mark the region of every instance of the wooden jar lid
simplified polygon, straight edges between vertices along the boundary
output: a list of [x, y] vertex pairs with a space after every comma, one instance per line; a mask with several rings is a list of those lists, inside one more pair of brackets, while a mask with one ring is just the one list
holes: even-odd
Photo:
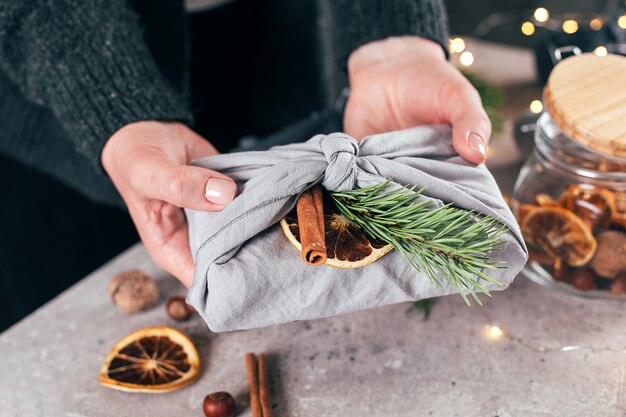
[[551, 73], [544, 91], [544, 100], [546, 108], [553, 119], [568, 136], [586, 147], [599, 152], [619, 157], [626, 157], [626, 57], [611, 54], [600, 57], [590, 53], [565, 59], [556, 66]]

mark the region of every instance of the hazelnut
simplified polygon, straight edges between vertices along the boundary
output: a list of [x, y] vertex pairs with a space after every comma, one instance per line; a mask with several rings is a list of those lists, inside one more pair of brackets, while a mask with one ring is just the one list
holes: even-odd
[[565, 282], [568, 281], [570, 273], [569, 268], [565, 265], [563, 265], [563, 262], [559, 259], [558, 259], [554, 262], [553, 267], [552, 276], [555, 281], [561, 281]]
[[554, 261], [549, 255], [542, 251], [537, 250], [532, 248], [528, 248], [529, 256], [529, 260], [535, 262], [539, 263], [541, 265], [552, 265]]
[[188, 319], [195, 310], [195, 309], [187, 304], [184, 297], [180, 296], [174, 296], [169, 299], [166, 304], [166, 310], [168, 315], [172, 318], [179, 321], [183, 321]]
[[615, 277], [611, 285], [611, 291], [613, 294], [620, 295], [626, 295], [626, 272], [619, 272]]
[[590, 269], [586, 268], [582, 268], [575, 271], [571, 274], [571, 284], [576, 288], [582, 291], [588, 291], [592, 290], [595, 286], [595, 277], [593, 273]]
[[204, 398], [203, 405], [203, 410], [206, 417], [234, 417], [236, 413], [236, 402], [232, 395], [226, 392], [217, 392], [208, 395]]
[[109, 295], [114, 304], [123, 312], [129, 314], [141, 311], [151, 307], [157, 302], [159, 295], [159, 290], [154, 280], [139, 270], [128, 271], [123, 272], [113, 277], [109, 283], [108, 290]]
[[597, 247], [596, 252], [590, 264], [592, 268], [599, 276], [607, 278], [613, 278], [622, 270], [626, 270], [626, 233], [615, 231], [606, 231], [601, 233], [597, 237]]

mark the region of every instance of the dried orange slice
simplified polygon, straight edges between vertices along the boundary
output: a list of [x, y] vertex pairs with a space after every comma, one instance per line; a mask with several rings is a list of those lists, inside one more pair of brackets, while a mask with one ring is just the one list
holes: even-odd
[[559, 200], [561, 206], [571, 211], [586, 223], [592, 225], [597, 225], [606, 226], [610, 223], [614, 213], [616, 212], [615, 205], [615, 197], [610, 190], [585, 187], [575, 184], [568, 186], [561, 196]]
[[535, 196], [535, 203], [537, 206], [544, 207], [550, 207], [559, 206], [560, 202], [559, 201], [554, 199], [549, 195], [544, 193], [540, 193]]
[[516, 215], [518, 223], [519, 224], [521, 224], [529, 213], [537, 207], [529, 204], [520, 204], [516, 211]]
[[[379, 259], [392, 250], [392, 246], [385, 242], [371, 237], [356, 227], [345, 217], [339, 213], [330, 196], [324, 196], [325, 240], [327, 255], [326, 265], [341, 268], [355, 268], [367, 265]], [[280, 221], [281, 228], [288, 239], [298, 251], [302, 251], [297, 215], [295, 209]]]
[[591, 260], [595, 252], [597, 243], [589, 227], [577, 216], [569, 210], [558, 207], [537, 207], [526, 215], [521, 225], [521, 229], [526, 242], [541, 249], [553, 259], [561, 259], [571, 266], [583, 266]]
[[200, 362], [198, 353], [194, 345], [189, 338], [178, 330], [168, 327], [152, 327], [142, 329], [126, 336], [116, 343], [104, 362], [101, 368], [99, 380], [102, 385], [122, 391], [154, 393], [172, 391], [183, 387], [191, 383], [199, 376], [200, 368]]
[[615, 199], [616, 209], [617, 213], [626, 214], [626, 191], [622, 190], [614, 190], [613, 193]]

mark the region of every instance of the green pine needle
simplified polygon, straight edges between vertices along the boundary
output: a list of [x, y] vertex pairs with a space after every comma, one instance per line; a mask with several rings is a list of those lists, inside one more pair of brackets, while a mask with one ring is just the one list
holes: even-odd
[[415, 269], [424, 273], [435, 287], [443, 288], [446, 282], [456, 288], [466, 303], [471, 304], [465, 293], [471, 294], [478, 304], [482, 305], [475, 291], [491, 296], [485, 287], [484, 283], [502, 284], [499, 280], [487, 276], [483, 271], [507, 267], [491, 260], [490, 252], [499, 249], [502, 244], [501, 235], [507, 231], [506, 227], [493, 218], [470, 211], [460, 209], [449, 204], [433, 209], [431, 201], [415, 202], [423, 193], [425, 187], [416, 191], [416, 186], [386, 190], [391, 179], [373, 186], [349, 191], [330, 193], [340, 213], [354, 225], [373, 237], [385, 241], [402, 254]]
[[424, 321], [428, 320], [432, 310], [433, 306], [437, 300], [434, 298], [427, 298], [429, 299], [424, 299], [416, 301], [411, 303], [411, 306], [407, 309], [406, 314], [410, 314], [414, 312], [422, 312], [422, 320]]

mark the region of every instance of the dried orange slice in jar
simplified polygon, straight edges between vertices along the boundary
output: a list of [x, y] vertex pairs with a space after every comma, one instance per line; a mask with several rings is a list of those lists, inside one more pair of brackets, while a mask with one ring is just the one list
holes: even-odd
[[151, 327], [139, 330], [122, 338], [112, 349], [101, 368], [99, 380], [102, 385], [122, 391], [155, 393], [175, 390], [183, 387], [194, 381], [200, 374], [200, 362], [198, 352], [191, 340], [181, 332], [169, 327]]
[[559, 200], [562, 207], [571, 211], [586, 223], [592, 226], [596, 225], [605, 227], [609, 225], [615, 212], [615, 197], [610, 190], [585, 187], [575, 184], [570, 184], [562, 194]]
[[536, 195], [534, 199], [537, 206], [544, 207], [552, 207], [559, 206], [560, 204], [559, 200], [556, 200], [547, 194], [543, 193], [541, 193]]
[[597, 243], [589, 227], [577, 216], [572, 212], [566, 209], [558, 207], [537, 207], [526, 215], [521, 225], [521, 231], [527, 243], [541, 249], [554, 260], [560, 259], [571, 266], [582, 266], [589, 262], [595, 253]]
[[614, 190], [613, 193], [615, 199], [616, 209], [617, 213], [626, 215], [626, 191], [624, 190]]
[[[330, 197], [324, 199], [324, 210], [325, 242], [327, 253], [326, 265], [341, 268], [355, 268], [367, 265], [379, 259], [392, 250], [392, 246], [386, 242], [373, 238], [353, 225], [349, 220], [340, 213]], [[287, 238], [298, 251], [302, 250], [296, 209], [294, 209], [284, 218], [280, 222], [281, 227]]]
[[622, 190], [612, 190], [613, 195], [615, 200], [615, 211], [611, 220], [612, 225], [620, 227], [626, 230], [626, 191]]
[[516, 213], [516, 217], [519, 225], [520, 224], [521, 225], [524, 220], [529, 213], [536, 208], [538, 207], [533, 205], [527, 204], [522, 204], [517, 208]]

